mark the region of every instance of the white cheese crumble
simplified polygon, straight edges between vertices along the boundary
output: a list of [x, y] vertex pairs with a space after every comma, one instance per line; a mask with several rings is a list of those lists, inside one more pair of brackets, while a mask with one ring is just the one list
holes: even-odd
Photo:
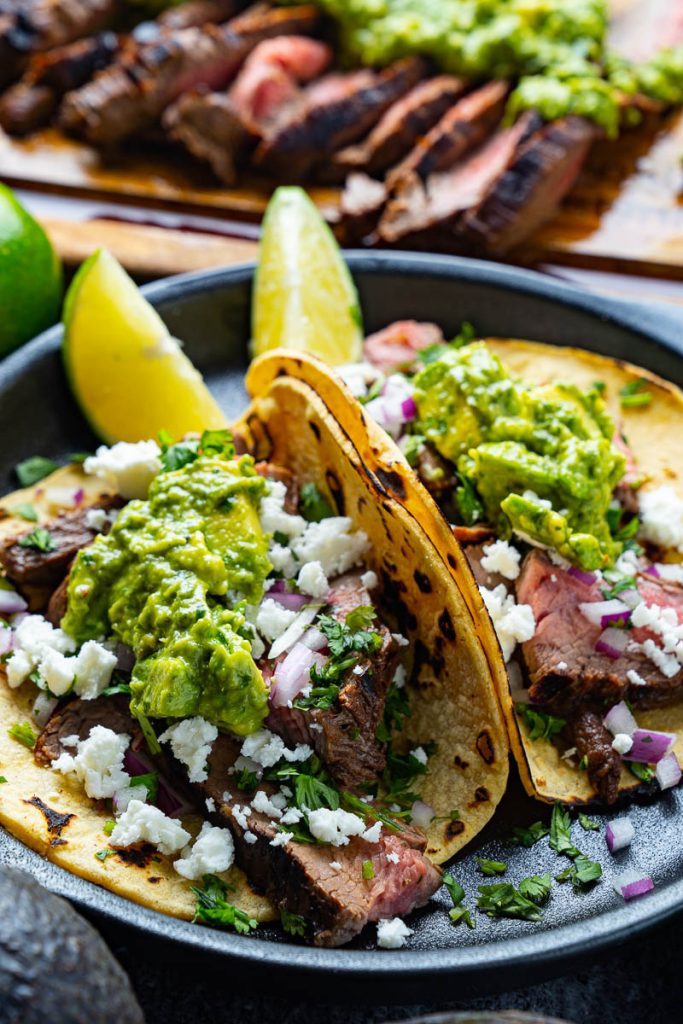
[[281, 824], [296, 824], [303, 818], [303, 812], [297, 808], [291, 807], [286, 810], [281, 819]]
[[299, 536], [305, 531], [307, 524], [305, 519], [298, 515], [292, 515], [285, 511], [284, 507], [287, 496], [287, 488], [283, 482], [275, 480], [268, 480], [266, 492], [260, 502], [260, 520], [264, 532], [272, 534], [279, 533], [291, 538]]
[[381, 837], [382, 823], [381, 821], [377, 821], [372, 826], [368, 828], [361, 834], [361, 838], [367, 842], [375, 844], [379, 842]]
[[174, 868], [181, 875], [187, 879], [194, 880], [201, 878], [204, 874], [213, 874], [227, 870], [234, 863], [234, 844], [232, 836], [229, 830], [214, 826], [205, 821], [194, 843], [183, 850], [179, 859], [174, 862]]
[[85, 514], [85, 524], [87, 528], [96, 532], [102, 532], [108, 521], [107, 512], [101, 508], [88, 508]]
[[[236, 804], [231, 807], [233, 817], [239, 826], [244, 829], [248, 829], [248, 818], [251, 808], [247, 805], [242, 806], [238, 804]], [[229, 802], [226, 798], [230, 795], [226, 793], [224, 796], [224, 802]]]
[[[75, 660], [75, 675], [74, 690], [82, 699], [89, 700], [97, 698], [109, 686], [113, 672], [117, 662], [117, 657], [103, 645], [91, 639], [85, 643], [79, 652]], [[51, 685], [50, 689], [54, 692]]]
[[334, 846], [342, 846], [347, 845], [351, 836], [360, 836], [367, 829], [364, 820], [359, 816], [341, 809], [333, 810], [326, 808], [320, 808], [309, 812], [308, 817], [308, 825], [313, 836], [323, 842], [327, 842]]
[[327, 592], [329, 588], [329, 583], [327, 578], [319, 561], [312, 561], [305, 564], [301, 569], [297, 578], [297, 587], [303, 593], [318, 598], [322, 598]]
[[639, 493], [640, 536], [658, 546], [683, 552], [683, 501], [671, 486], [666, 485], [652, 490], [644, 490]]
[[247, 844], [252, 845], [257, 842], [257, 837], [254, 833], [249, 830], [246, 830], [243, 837]]
[[668, 582], [673, 582], [683, 584], [683, 563], [654, 563], [660, 578]]
[[633, 739], [628, 734], [622, 733], [617, 733], [614, 738], [611, 745], [616, 752], [623, 755], [629, 752], [633, 745]]
[[383, 374], [372, 364], [366, 361], [361, 362], [345, 364], [335, 368], [337, 373], [355, 397], [365, 397], [368, 393], [369, 385], [382, 378]]
[[118, 790], [124, 789], [130, 784], [130, 777], [123, 767], [124, 754], [130, 742], [130, 737], [126, 734], [118, 734], [101, 725], [96, 725], [91, 730], [87, 739], [77, 741], [76, 754], [64, 752], [53, 762], [52, 767], [65, 774], [73, 773], [83, 785], [86, 793], [90, 798], [97, 799], [112, 798]]
[[479, 587], [486, 607], [490, 615], [506, 662], [510, 659], [518, 642], [524, 642], [529, 640], [534, 636], [536, 625], [534, 616], [531, 606], [524, 604], [517, 604], [513, 595], [508, 593], [504, 584], [500, 584], [492, 590], [485, 587]]
[[483, 548], [484, 553], [481, 562], [482, 568], [489, 573], [501, 575], [510, 580], [515, 580], [520, 573], [521, 552], [505, 540], [497, 540]]
[[394, 684], [398, 689], [402, 689], [405, 685], [407, 680], [407, 672], [404, 665], [400, 664], [396, 669], [392, 680]]
[[278, 820], [282, 818], [282, 811], [275, 801], [270, 799], [265, 791], [259, 790], [255, 795], [251, 803], [251, 808], [255, 811], [265, 814], [269, 818]]
[[205, 800], [205, 805], [209, 813], [216, 813], [216, 804], [215, 800], [211, 797], [207, 797]]
[[49, 650], [55, 651], [61, 654], [69, 654], [75, 652], [76, 644], [60, 629], [55, 629], [42, 615], [28, 615], [17, 626], [14, 636], [14, 652], [6, 664], [8, 683], [12, 688], [19, 686], [38, 666]]
[[397, 864], [400, 860], [399, 855], [394, 851], [390, 851], [386, 856], [387, 861]]
[[360, 580], [363, 587], [369, 591], [373, 590], [378, 586], [379, 582], [377, 575], [373, 570], [368, 570], [361, 575]]
[[391, 919], [381, 919], [377, 925], [377, 939], [379, 948], [392, 949], [397, 949], [404, 946], [409, 936], [413, 934], [413, 930], [407, 926], [399, 916]]
[[342, 864], [338, 861], [334, 861], [330, 862], [330, 867], [337, 871], [342, 869]]
[[313, 753], [312, 749], [307, 744], [299, 744], [293, 749], [287, 748], [283, 740], [278, 736], [267, 729], [261, 729], [245, 738], [241, 750], [243, 756], [249, 758], [262, 768], [273, 767], [281, 758], [285, 758], [288, 762], [306, 761]]
[[289, 832], [278, 832], [270, 841], [269, 845], [273, 847], [285, 846], [293, 837], [295, 833]]
[[271, 642], [282, 636], [297, 616], [297, 612], [288, 609], [278, 602], [271, 598], [266, 598], [259, 607], [256, 617], [256, 625], [260, 634]]
[[150, 440], [133, 443], [119, 442], [110, 447], [100, 446], [94, 455], [87, 458], [83, 465], [84, 471], [101, 479], [106, 485], [126, 499], [135, 499], [146, 498], [151, 481], [161, 471], [160, 450], [156, 442]]
[[189, 843], [191, 836], [178, 821], [167, 816], [158, 807], [132, 799], [127, 808], [117, 821], [110, 837], [110, 844], [114, 847], [127, 847], [142, 842], [148, 842], [155, 846], [162, 854], [171, 855], [180, 851]]
[[108, 686], [116, 663], [116, 656], [103, 645], [95, 641], [86, 641], [77, 657], [71, 656], [77, 646], [61, 629], [55, 628], [42, 615], [30, 615], [21, 621], [15, 632], [15, 650], [7, 665], [8, 684], [12, 687], [20, 686], [31, 673], [37, 670], [39, 679], [38, 685], [49, 690], [55, 696], [63, 696], [73, 687], [75, 693], [85, 699], [95, 699]]
[[291, 541], [291, 549], [302, 565], [314, 561], [320, 562], [323, 571], [328, 578], [343, 574], [361, 561], [368, 548], [368, 537], [362, 530], [354, 531], [351, 519], [347, 517], [331, 517], [316, 523], [309, 523], [304, 533]]
[[199, 783], [208, 780], [207, 763], [212, 746], [218, 735], [217, 727], [200, 716], [183, 720], [167, 729], [158, 739], [162, 742], [169, 742], [176, 758], [188, 767], [188, 777], [191, 782]]
[[629, 669], [627, 672], [627, 678], [632, 685], [639, 686], [646, 686], [647, 684], [646, 680], [634, 669]]
[[428, 756], [423, 747], [419, 746], [420, 747], [415, 748], [410, 751], [410, 755], [418, 761], [421, 765], [426, 765], [428, 761]]

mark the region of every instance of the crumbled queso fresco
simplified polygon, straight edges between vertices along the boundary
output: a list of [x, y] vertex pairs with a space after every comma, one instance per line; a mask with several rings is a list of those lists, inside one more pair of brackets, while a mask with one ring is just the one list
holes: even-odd
[[495, 629], [505, 661], [509, 661], [514, 651], [516, 644], [530, 640], [534, 635], [536, 626], [533, 611], [529, 605], [517, 604], [513, 595], [508, 592], [505, 585], [501, 583], [492, 590], [483, 586], [479, 588]]
[[404, 946], [409, 936], [413, 934], [413, 930], [407, 926], [399, 916], [391, 919], [383, 919], [378, 922], [377, 927], [377, 938], [379, 947], [387, 949], [397, 949]]
[[671, 486], [664, 486], [651, 490], [643, 489], [639, 495], [640, 537], [658, 546], [683, 552], [683, 500], [679, 497]]

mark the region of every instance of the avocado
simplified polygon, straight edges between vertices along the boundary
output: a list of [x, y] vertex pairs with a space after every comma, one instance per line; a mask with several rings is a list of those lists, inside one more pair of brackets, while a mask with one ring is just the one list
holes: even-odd
[[144, 1024], [144, 1017], [125, 973], [99, 935], [65, 900], [50, 893], [24, 872], [0, 865], [0, 1024], [42, 1024], [52, 1021], [62, 1024]]

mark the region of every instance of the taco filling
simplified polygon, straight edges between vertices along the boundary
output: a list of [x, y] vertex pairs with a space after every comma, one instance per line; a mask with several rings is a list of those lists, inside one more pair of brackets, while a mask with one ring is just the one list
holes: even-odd
[[[656, 777], [663, 789], [680, 781], [674, 724], [668, 729], [648, 727], [648, 709], [660, 709], [676, 723], [683, 693], [683, 500], [674, 462], [666, 464], [667, 442], [656, 452], [641, 426], [655, 417], [651, 402], [673, 402], [672, 424], [683, 410], [680, 393], [674, 387], [603, 358], [526, 342], [475, 341], [469, 326], [450, 344], [433, 324], [399, 322], [366, 339], [363, 363], [342, 368], [342, 377], [370, 414], [392, 435], [460, 540], [498, 635], [510, 682], [509, 711], [522, 742], [521, 756], [533, 790], [546, 798], [617, 800], [619, 790]], [[577, 798], [571, 783], [557, 781], [572, 769], [588, 778]], [[638, 444], [628, 445], [632, 423]]]

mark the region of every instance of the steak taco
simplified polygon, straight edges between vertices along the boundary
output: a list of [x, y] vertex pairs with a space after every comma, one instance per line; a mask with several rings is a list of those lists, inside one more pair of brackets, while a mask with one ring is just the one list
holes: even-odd
[[[683, 395], [678, 388], [637, 367], [585, 351], [514, 340], [475, 341], [470, 327], [449, 344], [435, 325], [401, 321], [366, 339], [363, 363], [340, 368], [348, 387], [385, 431], [384, 458], [411, 465], [462, 546], [474, 578], [496, 630], [506, 671], [500, 693], [511, 742], [527, 792], [546, 801], [615, 803], [621, 793], [645, 785], [667, 788], [680, 782], [683, 751], [683, 487], [677, 445], [683, 419]], [[321, 369], [308, 363], [304, 378], [315, 379], [333, 411], [338, 411], [341, 389], [320, 379]], [[451, 565], [460, 586], [467, 590], [460, 565]]]
[[341, 945], [376, 921], [380, 945], [399, 946], [410, 930], [399, 918], [425, 903], [441, 883], [439, 866], [482, 829], [505, 792], [509, 746], [493, 678], [502, 672], [494, 636], [477, 593], [452, 586], [445, 560], [464, 570], [462, 555], [444, 522], [428, 534], [409, 467], [387, 464], [380, 429], [368, 440], [362, 419], [343, 393], [337, 419], [309, 385], [290, 374], [268, 380], [233, 433], [207, 430], [200, 438], [114, 445], [24, 491], [3, 498], [0, 526], [2, 678], [0, 682], [0, 822], [26, 844], [81, 876], [161, 912], [246, 931], [278, 916], [287, 931], [319, 945]]

